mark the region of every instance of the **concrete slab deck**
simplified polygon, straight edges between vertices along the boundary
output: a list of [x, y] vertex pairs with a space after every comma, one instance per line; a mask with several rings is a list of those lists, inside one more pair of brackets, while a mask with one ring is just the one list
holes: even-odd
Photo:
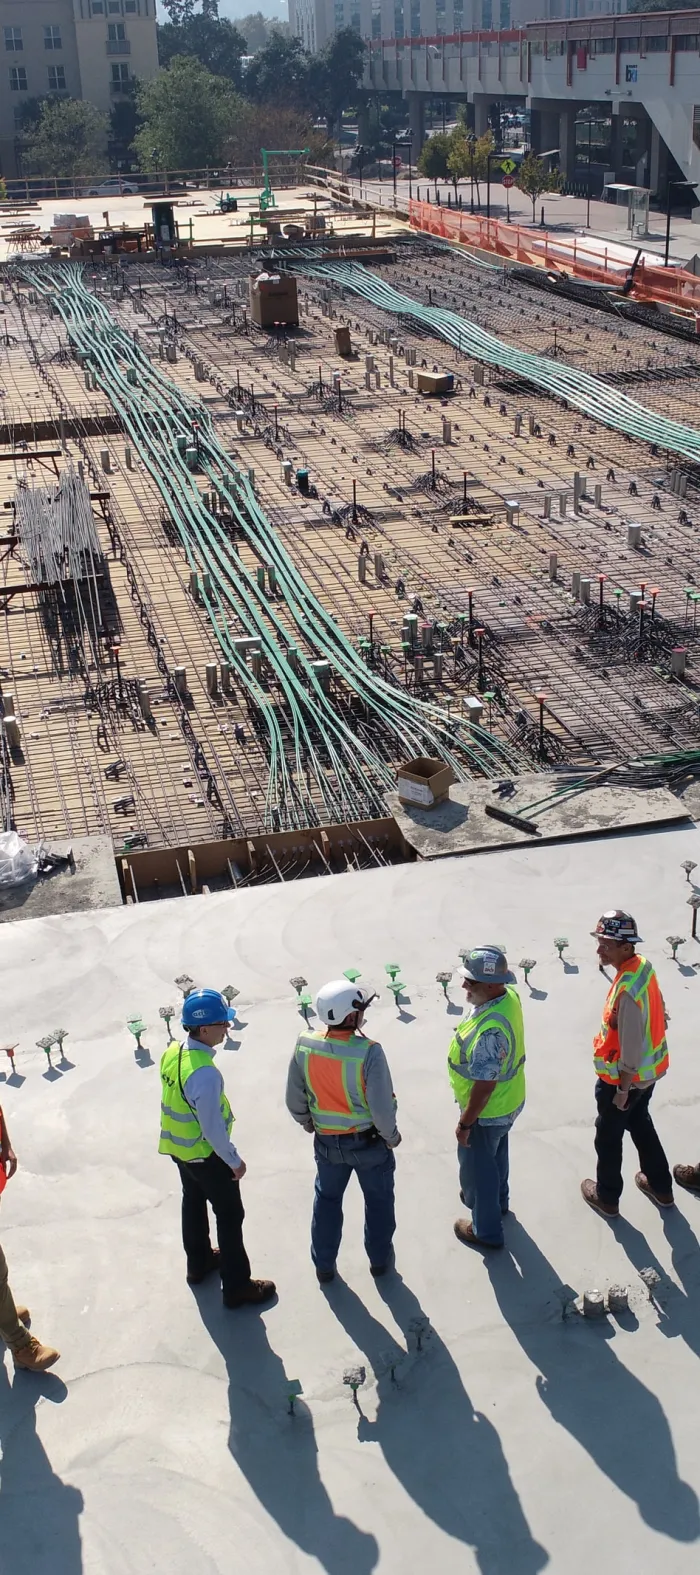
[[[244, 1568], [248, 1575], [407, 1575], [434, 1568], [440, 1575], [633, 1574], [659, 1567], [669, 1575], [695, 1575], [700, 1539], [700, 1429], [696, 1397], [700, 1348], [700, 1202], [685, 1193], [663, 1218], [633, 1187], [634, 1153], [626, 1152], [623, 1217], [614, 1229], [584, 1207], [577, 1188], [594, 1167], [591, 1044], [605, 990], [589, 933], [602, 909], [618, 902], [635, 912], [670, 1008], [671, 1071], [654, 1096], [656, 1121], [672, 1160], [700, 1158], [697, 1056], [700, 944], [687, 942], [674, 966], [665, 937], [690, 933], [683, 859], [699, 861], [700, 832], [687, 827], [629, 838], [535, 847], [146, 906], [39, 919], [3, 928], [3, 1025], [8, 1044], [18, 1040], [17, 1073], [0, 1087], [20, 1168], [3, 1196], [1, 1234], [15, 1292], [32, 1307], [35, 1332], [62, 1348], [60, 1367], [40, 1381], [0, 1364], [0, 1568], [9, 1575], [212, 1575]], [[312, 986], [354, 964], [381, 986], [386, 962], [399, 962], [406, 989], [399, 1013], [384, 989], [370, 1025], [387, 1048], [399, 1103], [397, 1275], [373, 1282], [363, 1252], [358, 1188], [349, 1187], [339, 1279], [323, 1294], [307, 1257], [313, 1169], [311, 1140], [286, 1116], [285, 1070], [300, 1022], [289, 978], [301, 971]], [[157, 1064], [165, 1036], [157, 1007], [178, 1000], [173, 978], [185, 970], [200, 982], [239, 987], [239, 1024], [221, 1055], [244, 1157], [247, 1242], [255, 1272], [277, 1278], [279, 1303], [265, 1312], [224, 1313], [213, 1283], [194, 1293], [185, 1285], [176, 1168], [156, 1153], [159, 1094]], [[512, 1137], [512, 1207], [505, 1251], [487, 1261], [459, 1246], [451, 1230], [458, 1204], [453, 1105], [445, 1071], [446, 1048], [461, 1011], [455, 978], [445, 1001], [435, 972], [457, 965], [458, 947], [486, 939], [503, 939], [515, 964], [526, 954], [538, 961], [524, 994], [530, 1099]], [[599, 1326], [561, 1315], [568, 1291], [629, 1284], [633, 1312]], [[50, 1075], [35, 1041], [58, 1021], [69, 1030], [65, 1064]], [[137, 1010], [146, 1018], [148, 1055], [136, 1060], [125, 1020]], [[343, 1369], [360, 1361], [368, 1372], [356, 1410], [342, 1381]], [[655, 1265], [662, 1280], [653, 1306], [638, 1275]], [[304, 1386], [295, 1417], [286, 1411], [289, 1379]], [[421, 1314], [431, 1323], [419, 1352], [410, 1325]], [[560, 963], [552, 939], [563, 934], [571, 943]]]

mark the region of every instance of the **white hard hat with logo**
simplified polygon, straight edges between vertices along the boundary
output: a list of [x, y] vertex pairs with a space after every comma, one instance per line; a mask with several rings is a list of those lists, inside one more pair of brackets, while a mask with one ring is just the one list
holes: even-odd
[[329, 981], [319, 990], [316, 1000], [316, 1011], [321, 1021], [328, 1026], [337, 1026], [343, 1022], [346, 1017], [354, 1011], [365, 1011], [377, 994], [344, 978]]

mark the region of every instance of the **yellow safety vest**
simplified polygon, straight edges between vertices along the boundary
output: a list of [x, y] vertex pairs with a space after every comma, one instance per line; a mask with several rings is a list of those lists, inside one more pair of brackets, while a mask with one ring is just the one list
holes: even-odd
[[524, 1065], [525, 1061], [525, 1045], [521, 1003], [516, 989], [512, 986], [506, 986], [505, 994], [493, 1001], [487, 1011], [480, 1011], [476, 1017], [465, 1019], [457, 1029], [448, 1053], [448, 1068], [451, 1085], [460, 1109], [464, 1109], [468, 1103], [474, 1081], [471, 1075], [471, 1059], [480, 1038], [489, 1031], [498, 1030], [505, 1036], [508, 1044], [508, 1051], [497, 1082], [479, 1119], [489, 1119], [510, 1115], [524, 1103], [526, 1092]]
[[[190, 1075], [199, 1068], [213, 1065], [212, 1053], [205, 1047], [195, 1050], [172, 1041], [164, 1053], [160, 1064], [161, 1086], [161, 1125], [159, 1152], [186, 1161], [205, 1159], [214, 1151], [203, 1134], [196, 1113], [185, 1098], [183, 1089]], [[222, 1087], [220, 1103], [221, 1112], [229, 1135], [234, 1119], [228, 1099]]]

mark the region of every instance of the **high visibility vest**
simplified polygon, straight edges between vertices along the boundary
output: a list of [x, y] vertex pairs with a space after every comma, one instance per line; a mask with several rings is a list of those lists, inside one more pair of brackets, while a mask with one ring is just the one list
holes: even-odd
[[524, 1065], [525, 1061], [525, 1043], [521, 1004], [516, 988], [507, 985], [504, 995], [492, 1001], [487, 1010], [480, 1011], [477, 1016], [465, 1019], [457, 1029], [448, 1051], [448, 1068], [451, 1085], [456, 1099], [462, 1110], [467, 1106], [474, 1082], [471, 1073], [471, 1059], [481, 1037], [487, 1032], [498, 1030], [505, 1036], [508, 1048], [497, 1083], [478, 1119], [490, 1119], [510, 1115], [524, 1103], [526, 1094]]
[[354, 1032], [346, 1039], [337, 1038], [332, 1033], [308, 1032], [298, 1036], [295, 1055], [304, 1075], [308, 1097], [310, 1114], [316, 1131], [320, 1134], [336, 1134], [366, 1130], [374, 1125], [366, 1096], [364, 1072], [364, 1061], [373, 1041]]
[[[161, 1086], [161, 1125], [159, 1152], [186, 1161], [205, 1159], [214, 1151], [203, 1134], [195, 1110], [187, 1103], [183, 1090], [189, 1076], [200, 1067], [212, 1065], [212, 1053], [205, 1047], [196, 1050], [172, 1041], [164, 1053], [160, 1064]], [[221, 1112], [229, 1135], [234, 1119], [228, 1099], [222, 1087], [220, 1103]]]
[[597, 1075], [607, 1083], [619, 1084], [618, 1064], [620, 1056], [620, 1045], [618, 1029], [618, 1000], [625, 991], [637, 1003], [642, 1015], [645, 1045], [642, 1063], [631, 1079], [636, 1083], [649, 1083], [664, 1075], [669, 1065], [664, 1005], [656, 974], [651, 964], [643, 956], [635, 955], [618, 970], [605, 1002], [600, 1030], [594, 1039], [594, 1064]]

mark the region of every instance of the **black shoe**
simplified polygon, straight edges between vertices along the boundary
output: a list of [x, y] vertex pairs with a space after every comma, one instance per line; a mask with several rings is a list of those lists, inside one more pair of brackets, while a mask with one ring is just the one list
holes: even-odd
[[370, 1274], [375, 1278], [383, 1276], [391, 1266], [391, 1262], [390, 1261], [381, 1265], [370, 1265]]
[[223, 1298], [224, 1306], [228, 1309], [235, 1309], [249, 1304], [258, 1305], [274, 1299], [276, 1293], [276, 1287], [273, 1281], [266, 1280], [252, 1280], [236, 1298]]
[[335, 1268], [328, 1270], [321, 1270], [317, 1268], [316, 1271], [316, 1276], [319, 1283], [328, 1283], [334, 1280], [335, 1276]]
[[187, 1285], [200, 1285], [211, 1273], [220, 1271], [220, 1253], [218, 1249], [212, 1249], [211, 1258], [208, 1266], [203, 1273], [194, 1275], [189, 1272], [187, 1274]]

